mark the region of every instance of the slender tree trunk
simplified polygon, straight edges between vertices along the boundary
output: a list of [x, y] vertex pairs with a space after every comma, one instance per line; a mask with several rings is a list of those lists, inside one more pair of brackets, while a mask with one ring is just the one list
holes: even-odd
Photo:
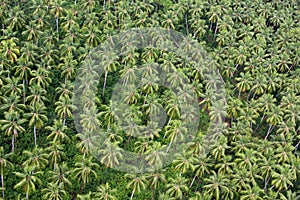
[[104, 93], [106, 85], [107, 77], [108, 71], [106, 71], [105, 74], [104, 82], [102, 95], [104, 96]]
[[28, 190], [27, 192], [26, 190], [26, 199], [28, 200], [29, 194]]
[[14, 133], [12, 136], [12, 152], [14, 152]]
[[1, 181], [2, 193], [2, 197], [4, 200], [4, 182], [3, 171], [1, 174]]
[[57, 16], [56, 18], [56, 26], [57, 34], [59, 31], [59, 20]]
[[272, 125], [269, 125], [269, 128], [267, 134], [264, 139], [266, 140], [268, 137], [271, 131], [272, 127]]
[[36, 125], [34, 125], [34, 140], [35, 148], [37, 143], [36, 130]]
[[24, 106], [26, 102], [24, 101], [26, 101], [26, 97], [25, 84], [25, 79], [23, 79], [23, 98]]
[[66, 113], [64, 113], [63, 126], [65, 126], [66, 122]]
[[189, 35], [189, 31], [188, 20], [187, 13], [185, 13], [185, 20], [186, 30], [186, 34]]
[[135, 190], [133, 190], [131, 196], [130, 200], [131, 199], [132, 200], [133, 198], [133, 196], [135, 192]]
[[270, 176], [269, 178], [265, 178], [264, 188], [264, 192], [267, 192], [267, 186], [270, 179]]
[[170, 147], [171, 147], [172, 141], [173, 140], [171, 140], [166, 151], [166, 154], [168, 152]]
[[218, 23], [216, 21], [216, 27], [214, 33], [214, 42], [216, 38], [216, 34], [218, 29]]
[[193, 178], [193, 179], [189, 187], [190, 188], [191, 188], [197, 176], [195, 175]]
[[81, 194], [84, 186], [83, 181], [81, 181], [80, 192]]

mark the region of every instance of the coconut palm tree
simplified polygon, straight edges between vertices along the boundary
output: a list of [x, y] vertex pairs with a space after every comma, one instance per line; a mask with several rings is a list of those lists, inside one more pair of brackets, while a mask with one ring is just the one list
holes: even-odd
[[33, 126], [34, 140], [35, 148], [37, 145], [37, 129], [39, 129], [43, 127], [45, 122], [49, 119], [48, 118], [45, 111], [46, 109], [45, 105], [36, 103], [38, 104], [30, 105], [28, 107], [30, 112], [23, 115], [28, 118], [29, 118], [29, 126]]
[[222, 174], [217, 174], [216, 172], [212, 171], [212, 175], [208, 178], [206, 178], [203, 180], [207, 183], [202, 187], [204, 188], [206, 193], [217, 200], [219, 200], [225, 192], [229, 192], [227, 191], [229, 190], [227, 186], [229, 183], [229, 179], [227, 178]]
[[142, 190], [140, 189], [145, 189], [146, 187], [146, 181], [145, 176], [141, 175], [133, 174], [125, 174], [125, 178], [129, 179], [129, 183], [127, 184], [127, 188], [131, 188], [132, 190], [131, 196], [130, 199], [132, 200], [135, 193], [138, 193]]
[[67, 125], [66, 124], [66, 119], [67, 117], [71, 117], [73, 116], [72, 111], [73, 109], [74, 111], [75, 107], [71, 102], [71, 101], [72, 100], [65, 96], [64, 96], [56, 102], [55, 103], [56, 106], [55, 111], [62, 120], [63, 118], [63, 126]]
[[42, 198], [44, 199], [51, 200], [63, 200], [64, 198], [67, 194], [68, 193], [64, 190], [62, 184], [58, 185], [54, 183], [48, 183], [47, 188], [43, 189], [42, 192], [45, 193]]
[[62, 120], [59, 120], [55, 119], [54, 122], [55, 123], [51, 126], [46, 126], [45, 128], [46, 130], [50, 130], [52, 132], [47, 136], [47, 140], [49, 140], [53, 137], [52, 142], [56, 142], [59, 141], [61, 143], [65, 141], [69, 141], [69, 137], [68, 136], [65, 132], [67, 129], [67, 127], [63, 125], [63, 124]]
[[17, 183], [14, 187], [15, 189], [21, 187], [23, 188], [26, 194], [26, 200], [29, 199], [29, 194], [36, 191], [36, 188], [35, 183], [42, 184], [42, 182], [38, 176], [42, 174], [44, 174], [40, 171], [36, 171], [34, 166], [25, 166], [23, 170], [25, 171], [22, 173], [18, 172], [14, 172], [14, 173], [17, 177], [21, 178], [21, 181]]
[[98, 200], [114, 200], [118, 199], [113, 195], [116, 193], [117, 189], [111, 189], [111, 188], [108, 183], [107, 181], [105, 184], [99, 185], [101, 186], [97, 188], [98, 190], [98, 191], [94, 193], [94, 198]]
[[168, 183], [166, 185], [166, 192], [170, 197], [174, 197], [176, 199], [183, 199], [185, 191], [186, 192], [188, 192], [188, 188], [186, 184], [187, 184], [188, 180], [189, 179], [183, 178], [185, 177], [179, 176], [178, 175], [174, 178], [168, 178]]
[[19, 113], [14, 111], [12, 112], [5, 112], [4, 115], [5, 119], [1, 120], [0, 121], [1, 125], [2, 124], [1, 130], [5, 131], [5, 134], [11, 136], [12, 136], [12, 152], [14, 152], [15, 142], [16, 138], [20, 132], [25, 132], [25, 130], [22, 125], [23, 124], [28, 120], [24, 119], [21, 118]]
[[100, 168], [98, 164], [93, 162], [93, 157], [86, 157], [84, 156], [80, 158], [80, 162], [76, 162], [75, 165], [76, 168], [71, 172], [75, 175], [73, 176], [79, 180], [81, 184], [80, 187], [80, 191], [81, 193], [83, 189], [86, 184], [90, 182], [92, 174], [95, 178], [97, 178], [97, 174], [95, 170], [96, 168]]
[[25, 166], [32, 166], [36, 169], [39, 170], [44, 169], [48, 162], [47, 157], [49, 156], [46, 154], [42, 148], [34, 148], [33, 151], [23, 151], [23, 155], [26, 155], [28, 157], [27, 160], [24, 161], [22, 165]]
[[71, 171], [69, 170], [66, 162], [62, 162], [61, 164], [57, 164], [54, 170], [55, 171], [49, 171], [49, 175], [50, 173], [51, 177], [49, 177], [50, 181], [51, 179], [53, 183], [57, 185], [61, 185], [64, 187], [62, 188], [67, 188], [67, 187], [72, 185], [68, 177], [70, 175]]
[[54, 143], [53, 140], [50, 144], [50, 146], [45, 149], [49, 152], [48, 157], [51, 159], [49, 160], [52, 165], [53, 163], [54, 171], [56, 167], [59, 161], [60, 162], [63, 156], [64, 158], [66, 155], [63, 150], [64, 150], [64, 145], [60, 144], [57, 144], [59, 143], [55, 141]]

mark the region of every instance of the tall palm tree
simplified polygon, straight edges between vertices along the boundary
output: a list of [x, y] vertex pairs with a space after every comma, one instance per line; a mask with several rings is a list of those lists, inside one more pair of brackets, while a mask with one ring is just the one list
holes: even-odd
[[67, 194], [68, 193], [64, 190], [62, 185], [60, 183], [59, 185], [54, 183], [48, 183], [47, 188], [43, 189], [42, 192], [45, 193], [42, 198], [48, 200], [61, 200], [65, 199], [65, 197]]
[[37, 129], [39, 129], [43, 127], [46, 120], [47, 122], [48, 118], [46, 115], [46, 109], [45, 105], [37, 103], [38, 104], [30, 105], [28, 107], [30, 112], [23, 115], [26, 116], [24, 117], [30, 118], [29, 121], [29, 126], [33, 126], [34, 138], [34, 142], [35, 148], [37, 145]]
[[25, 130], [22, 126], [22, 124], [26, 122], [27, 120], [21, 118], [19, 113], [14, 111], [12, 112], [5, 112], [4, 114], [5, 118], [4, 120], [0, 120], [0, 122], [2, 125], [1, 130], [4, 130], [6, 135], [12, 136], [12, 152], [14, 152], [15, 142], [17, 135], [21, 132], [25, 132]]
[[94, 198], [97, 200], [117, 200], [117, 198], [113, 195], [115, 194], [117, 190], [116, 188], [112, 189], [111, 188], [108, 183], [107, 181], [105, 184], [99, 185], [101, 186], [97, 188], [98, 190], [98, 191], [94, 193]]
[[204, 188], [206, 193], [210, 194], [210, 196], [216, 198], [214, 199], [219, 200], [224, 192], [229, 190], [227, 186], [229, 183], [229, 179], [224, 176], [226, 175], [220, 174], [215, 173], [217, 172], [212, 171], [212, 175], [208, 178], [206, 178], [203, 180], [207, 183], [202, 187]]
[[46, 130], [50, 130], [52, 132], [47, 136], [47, 140], [51, 139], [53, 137], [52, 142], [57, 142], [63, 143], [65, 141], [69, 141], [69, 137], [68, 136], [65, 132], [67, 129], [67, 127], [62, 124], [64, 123], [60, 120], [55, 119], [54, 122], [55, 123], [51, 126], [46, 126], [45, 128]]
[[48, 162], [47, 158], [48, 156], [45, 152], [44, 154], [44, 150], [40, 148], [34, 148], [33, 151], [23, 151], [23, 155], [25, 155], [29, 158], [28, 159], [24, 161], [22, 165], [25, 166], [32, 166], [36, 169], [39, 170], [45, 168]]
[[179, 120], [172, 120], [170, 123], [170, 125], [166, 126], [166, 130], [165, 135], [170, 142], [168, 147], [167, 149], [167, 153], [171, 145], [171, 144], [178, 141], [182, 141], [184, 139], [184, 135], [186, 134], [187, 129], [184, 127], [183, 126]]
[[56, 166], [54, 170], [55, 171], [50, 171], [49, 174], [52, 175], [48, 178], [54, 183], [57, 185], [63, 184], [63, 188], [67, 188], [67, 187], [72, 185], [69, 179], [68, 178], [69, 174], [72, 172], [68, 170], [68, 168], [67, 163], [63, 162], [61, 164], [57, 165]]
[[25, 166], [23, 170], [25, 171], [22, 173], [18, 172], [14, 172], [17, 177], [21, 178], [21, 181], [17, 183], [14, 187], [15, 189], [21, 187], [23, 188], [26, 194], [26, 200], [29, 198], [30, 191], [35, 192], [36, 188], [35, 183], [42, 184], [42, 182], [38, 176], [42, 174], [44, 174], [40, 171], [36, 171], [34, 166]]
[[148, 181], [150, 188], [151, 186], [152, 194], [152, 199], [155, 199], [155, 193], [159, 188], [161, 185], [162, 184], [166, 182], [165, 175], [164, 176], [163, 172], [160, 172], [156, 170], [156, 171], [153, 172], [149, 174], [145, 174], [147, 175], [145, 176], [147, 181]]
[[1, 41], [1, 45], [0, 52], [1, 54], [2, 52], [3, 56], [12, 61], [13, 63], [17, 61], [19, 54], [20, 56], [20, 51], [16, 44], [13, 40], [14, 39], [9, 39], [11, 40], [5, 40]]
[[50, 144], [50, 146], [45, 149], [49, 152], [48, 156], [50, 160], [50, 163], [53, 164], [54, 170], [55, 170], [58, 163], [59, 162], [60, 162], [63, 156], [64, 158], [66, 154], [65, 154], [63, 150], [64, 150], [64, 145], [60, 144], [57, 144], [59, 143], [55, 141], [54, 143], [53, 140]]
[[74, 177], [78, 178], [78, 182], [79, 180], [81, 184], [80, 188], [80, 192], [82, 192], [83, 189], [86, 184], [90, 182], [91, 176], [92, 174], [96, 179], [97, 175], [95, 169], [100, 167], [98, 164], [93, 162], [93, 157], [84, 157], [84, 156], [80, 158], [80, 162], [76, 162], [75, 165], [76, 168], [73, 171]]
[[63, 96], [63, 97], [56, 102], [55, 101], [56, 109], [55, 107], [55, 112], [57, 112], [58, 116], [63, 119], [63, 126], [65, 126], [66, 122], [67, 115], [68, 117], [72, 117], [73, 116], [72, 111], [73, 109], [74, 111], [75, 107], [71, 102], [71, 101], [72, 100], [65, 96]]
[[186, 184], [187, 184], [188, 180], [189, 179], [183, 178], [185, 177], [179, 176], [178, 175], [174, 178], [168, 178], [168, 183], [166, 185], [166, 192], [170, 197], [174, 197], [176, 199], [183, 199], [185, 191], [186, 192], [188, 192], [188, 188]]
[[127, 184], [127, 188], [131, 188], [132, 190], [131, 196], [130, 199], [132, 200], [134, 195], [137, 191], [138, 194], [141, 190], [141, 189], [145, 189], [146, 187], [146, 181], [145, 176], [141, 175], [133, 174], [125, 174], [125, 178], [128, 178], [129, 179], [129, 183]]

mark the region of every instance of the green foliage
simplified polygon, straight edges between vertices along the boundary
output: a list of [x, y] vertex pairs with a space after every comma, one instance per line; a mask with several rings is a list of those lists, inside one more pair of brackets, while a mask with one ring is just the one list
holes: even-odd
[[[192, 199], [299, 199], [299, 174], [300, 170], [299, 143], [300, 126], [299, 6], [295, 0], [268, 1], [264, 0], [250, 1], [208, 0], [153, 0], [147, 1], [115, 0], [73, 0], [33, 1], [1, 0], [0, 7], [0, 189], [2, 199]], [[223, 134], [215, 144], [209, 144], [211, 149], [208, 153], [203, 142], [212, 123], [222, 115], [219, 106], [212, 103], [212, 92], [204, 81], [201, 69], [193, 67], [179, 55], [159, 49], [134, 49], [130, 55], [111, 56], [104, 64], [104, 72], [97, 86], [97, 101], [84, 106], [94, 107], [93, 117], [77, 122], [92, 132], [99, 124], [110, 133], [108, 139], [117, 146], [131, 152], [148, 154], [147, 161], [154, 169], [161, 167], [160, 156], [154, 153], [162, 146], [169, 148], [186, 134], [196, 135], [194, 140], [188, 144], [187, 152], [180, 152], [174, 161], [163, 169], [144, 174], [128, 174], [113, 169], [121, 159], [133, 160], [113, 153], [112, 146], [100, 152], [105, 156], [100, 160], [94, 158], [87, 147], [91, 142], [83, 133], [76, 131], [74, 120], [76, 108], [72, 101], [75, 77], [89, 52], [112, 35], [136, 27], [161, 27], [178, 31], [195, 39], [212, 57], [225, 83], [227, 104], [227, 116], [220, 119], [225, 122]], [[167, 121], [163, 128], [156, 129], [143, 138], [133, 137], [142, 130], [119, 130], [115, 123], [119, 120], [116, 112], [110, 108], [113, 89], [120, 79], [125, 86], [136, 74], [131, 73], [135, 67], [155, 62], [166, 68], [171, 67], [181, 72], [190, 80], [199, 103], [199, 125], [197, 133], [189, 133], [180, 126], [180, 110], [176, 97], [166, 87], [148, 84], [144, 85], [125, 98], [126, 102], [131, 109], [127, 116], [139, 125], [145, 125], [161, 105], [166, 111]], [[168, 77], [173, 85], [178, 84], [176, 77]]]

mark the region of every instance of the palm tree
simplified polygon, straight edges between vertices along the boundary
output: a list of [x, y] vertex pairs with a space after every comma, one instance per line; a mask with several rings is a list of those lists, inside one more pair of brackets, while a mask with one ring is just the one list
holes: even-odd
[[64, 198], [67, 194], [65, 190], [64, 190], [62, 185], [60, 183], [59, 185], [54, 183], [48, 183], [47, 188], [46, 188], [41, 191], [45, 193], [42, 198], [48, 200], [62, 200], [66, 198]]
[[180, 176], [182, 173], [186, 173], [189, 169], [192, 171], [196, 170], [195, 169], [195, 166], [193, 164], [196, 160], [197, 159], [187, 153], [181, 153], [176, 155], [176, 159], [171, 163], [176, 167], [174, 168], [180, 172]]
[[205, 189], [205, 192], [213, 197], [217, 200], [221, 199], [224, 192], [230, 192], [227, 190], [229, 190], [227, 186], [229, 183], [229, 179], [224, 176], [226, 175], [220, 174], [215, 173], [217, 172], [212, 171], [212, 175], [208, 178], [206, 178], [203, 180], [207, 183], [202, 187]]
[[34, 148], [33, 151], [23, 151], [23, 155], [25, 155], [29, 158], [28, 159], [24, 161], [22, 165], [25, 166], [32, 166], [37, 170], [45, 168], [48, 162], [47, 158], [48, 156], [45, 152], [44, 154], [44, 150], [40, 148]]
[[110, 187], [107, 181], [105, 184], [99, 185], [101, 186], [97, 188], [98, 190], [98, 191], [94, 193], [94, 198], [97, 200], [117, 200], [117, 198], [113, 195], [115, 194], [117, 190], [116, 188], [112, 189]]
[[142, 175], [138, 176], [137, 174], [125, 174], [125, 178], [128, 178], [130, 180], [128, 184], [127, 183], [127, 188], [131, 188], [132, 189], [132, 193], [130, 199], [132, 200], [133, 198], [133, 196], [135, 192], [139, 193], [141, 190], [141, 188], [144, 189], [146, 188], [146, 180], [144, 176]]
[[49, 85], [52, 81], [50, 77], [49, 78], [50, 71], [45, 68], [40, 67], [36, 70], [32, 70], [31, 73], [31, 75], [34, 77], [30, 79], [29, 83], [30, 85], [33, 84], [38, 84], [36, 85], [43, 87], [41, 88], [45, 88], [49, 86]]
[[30, 67], [34, 64], [30, 62], [27, 62], [23, 59], [19, 59], [18, 61], [18, 65], [14, 67], [15, 72], [14, 75], [22, 79], [23, 90], [23, 94], [24, 102], [23, 102], [25, 105], [26, 95], [26, 84], [28, 84], [28, 82], [29, 76], [31, 72], [31, 68]]
[[293, 186], [293, 184], [292, 180], [294, 180], [294, 176], [292, 170], [288, 168], [287, 167], [286, 165], [282, 166], [278, 165], [277, 167], [279, 170], [278, 172], [274, 171], [271, 176], [272, 176], [272, 180], [271, 183], [272, 187], [270, 189], [274, 188], [274, 187], [279, 190], [279, 191], [284, 189], [286, 190], [291, 186]]
[[183, 178], [185, 177], [179, 176], [178, 175], [174, 178], [168, 178], [168, 183], [166, 185], [166, 192], [170, 197], [174, 197], [176, 199], [183, 199], [184, 195], [184, 192], [188, 192], [188, 188], [186, 184], [187, 184], [188, 180], [189, 179]]
[[1, 130], [4, 130], [6, 135], [11, 135], [12, 137], [12, 152], [14, 152], [15, 142], [17, 136], [19, 132], [25, 132], [25, 129], [21, 125], [27, 121], [26, 119], [21, 119], [19, 113], [14, 111], [12, 112], [5, 112], [4, 114], [5, 118], [4, 120], [0, 120], [0, 122], [2, 125]]
[[241, 200], [263, 200], [262, 196], [263, 192], [263, 191], [260, 187], [256, 186], [252, 187], [248, 185], [247, 184], [247, 189], [242, 191], [241, 192]]
[[30, 104], [28, 105], [34, 106], [32, 105], [39, 104], [44, 104], [44, 102], [48, 100], [47, 99], [45, 96], [47, 92], [43, 87], [36, 85], [38, 84], [34, 84], [30, 86], [29, 87], [30, 93], [31, 94], [26, 97], [26, 102]]
[[37, 129], [39, 129], [43, 127], [44, 126], [44, 122], [48, 120], [47, 116], [45, 114], [47, 113], [45, 112], [46, 108], [45, 105], [36, 103], [38, 104], [30, 105], [28, 106], [30, 113], [27, 113], [23, 116], [30, 118], [29, 122], [29, 126], [33, 126], [34, 138], [34, 143], [36, 148], [37, 144], [37, 137], [36, 132], [37, 134]]
[[5, 170], [11, 168], [13, 168], [14, 167], [12, 163], [8, 160], [8, 158], [10, 154], [6, 154], [4, 153], [4, 149], [1, 145], [0, 150], [0, 165], [1, 181], [2, 196], [3, 200], [5, 196], [4, 193], [4, 178]]
[[58, 185], [62, 184], [63, 186], [63, 188], [67, 188], [67, 186], [71, 186], [72, 185], [68, 178], [67, 178], [71, 172], [68, 170], [67, 163], [64, 162], [59, 165], [56, 165], [54, 171], [50, 171], [49, 174], [51, 174], [51, 177], [48, 178], [51, 179], [54, 184]]
[[24, 173], [16, 172], [14, 172], [17, 177], [21, 178], [21, 181], [14, 186], [15, 189], [21, 187], [23, 188], [26, 194], [26, 199], [28, 199], [31, 191], [34, 192], [36, 189], [35, 183], [42, 184], [42, 181], [37, 177], [42, 174], [44, 174], [40, 171], [36, 171], [34, 166], [25, 166], [23, 170], [24, 170]]
[[63, 119], [63, 126], [65, 126], [66, 122], [67, 115], [68, 117], [72, 117], [73, 116], [72, 111], [73, 109], [74, 111], [75, 107], [71, 102], [71, 99], [65, 96], [63, 96], [63, 97], [56, 102], [55, 101], [56, 109], [55, 107], [55, 112], [57, 112], [58, 116]]
[[154, 200], [155, 198], [155, 192], [157, 191], [161, 184], [165, 183], [166, 181], [165, 176], [162, 172], [160, 173], [159, 171], [155, 171], [149, 174], [145, 174], [147, 175], [145, 176], [147, 181], [148, 181], [150, 188], [151, 186], [152, 192], [152, 199]]
[[65, 2], [61, 0], [53, 0], [55, 1], [50, 1], [52, 2], [50, 10], [50, 13], [54, 15], [55, 16], [56, 26], [56, 30], [58, 34], [59, 31], [59, 17], [63, 16], [63, 15], [65, 11], [65, 10], [64, 6], [63, 6]]
[[54, 143], [53, 140], [50, 144], [50, 146], [45, 149], [49, 152], [48, 156], [50, 159], [50, 163], [53, 164], [54, 169], [54, 171], [59, 161], [61, 161], [61, 158], [65, 156], [65, 155], [64, 151], [63, 153], [64, 145], [59, 144], [55, 141]]
[[47, 136], [47, 140], [51, 139], [53, 137], [52, 142], [56, 142], [59, 141], [61, 143], [65, 141], [69, 141], [69, 137], [68, 136], [65, 132], [67, 129], [67, 127], [62, 124], [64, 123], [60, 120], [55, 119], [54, 122], [55, 123], [51, 126], [46, 126], [45, 128], [46, 130], [50, 130], [52, 132]]
[[178, 120], [172, 120], [170, 123], [170, 125], [166, 126], [166, 130], [165, 135], [170, 142], [166, 152], [168, 152], [169, 148], [170, 148], [172, 143], [179, 141], [182, 141], [184, 139], [184, 135], [185, 135], [187, 130], [186, 128], [182, 126], [181, 122]]
[[18, 95], [13, 94], [9, 96], [1, 96], [0, 99], [2, 99], [2, 105], [0, 105], [0, 109], [1, 111], [14, 112], [23, 113], [26, 107], [25, 105], [20, 103], [20, 96]]
[[80, 158], [80, 162], [76, 162], [75, 165], [76, 168], [71, 172], [74, 173], [74, 177], [79, 179], [77, 180], [80, 181], [81, 185], [80, 187], [80, 191], [81, 193], [83, 189], [86, 184], [89, 183], [92, 174], [96, 179], [97, 175], [95, 169], [100, 167], [99, 166], [97, 163], [95, 163], [92, 161], [93, 157], [86, 157], [84, 156]]
[[272, 127], [277, 125], [282, 121], [283, 111], [277, 106], [275, 106], [271, 111], [267, 113], [268, 116], [266, 121], [269, 123], [269, 128], [267, 133], [265, 137], [265, 141], [267, 139], [272, 129]]
[[100, 150], [99, 150], [98, 154], [102, 156], [101, 157], [100, 162], [108, 167], [112, 168], [118, 165], [119, 165], [119, 159], [123, 158], [122, 157], [122, 152], [121, 154], [120, 149], [117, 144], [112, 143], [108, 142], [105, 143], [106, 147]]
[[18, 48], [16, 44], [13, 40], [14, 39], [9, 39], [11, 40], [5, 40], [1, 41], [1, 44], [0, 53], [4, 55], [2, 56], [5, 57], [13, 62], [13, 63], [17, 61], [18, 57], [20, 54], [19, 48]]
[[195, 156], [196, 160], [194, 164], [195, 170], [195, 174], [192, 181], [191, 180], [190, 188], [192, 187], [194, 182], [196, 179], [197, 178], [201, 178], [205, 176], [210, 174], [210, 168], [211, 168], [213, 164], [211, 162], [210, 158], [205, 155], [207, 154], [199, 154], [201, 155], [196, 157]]

